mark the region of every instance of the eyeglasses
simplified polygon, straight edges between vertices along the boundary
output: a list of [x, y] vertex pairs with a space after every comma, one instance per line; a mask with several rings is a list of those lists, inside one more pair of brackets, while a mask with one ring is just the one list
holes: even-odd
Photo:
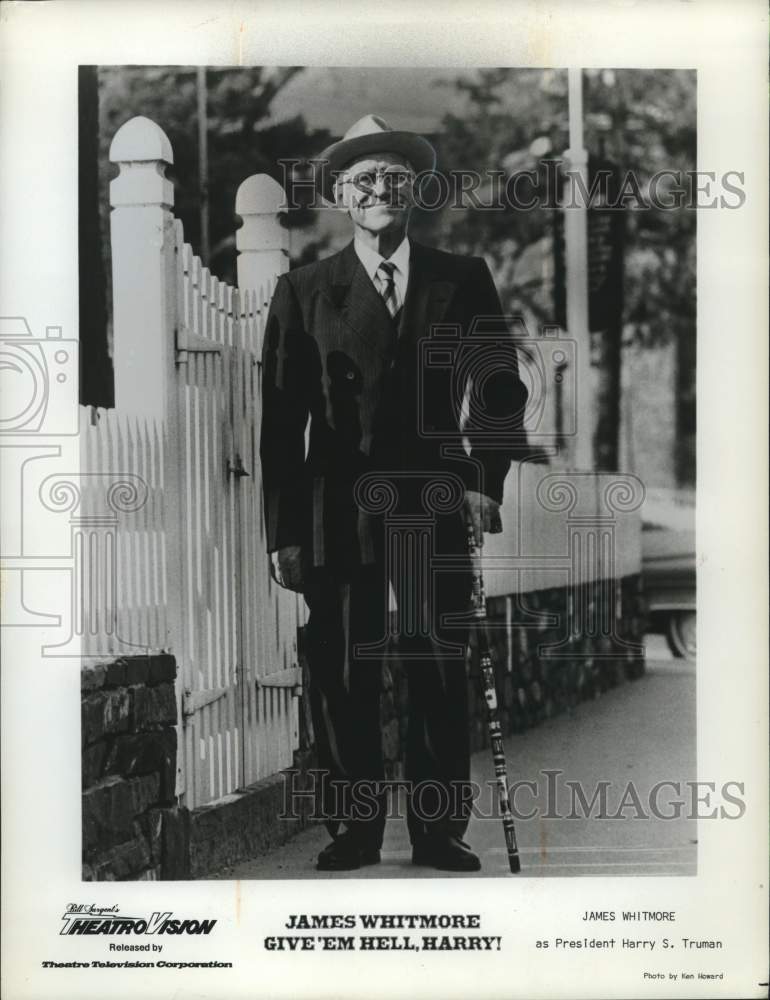
[[410, 170], [404, 168], [392, 167], [383, 169], [362, 171], [351, 176], [340, 180], [340, 184], [351, 184], [360, 192], [369, 195], [374, 192], [378, 180], [381, 180], [386, 193], [399, 190], [414, 180], [414, 173]]

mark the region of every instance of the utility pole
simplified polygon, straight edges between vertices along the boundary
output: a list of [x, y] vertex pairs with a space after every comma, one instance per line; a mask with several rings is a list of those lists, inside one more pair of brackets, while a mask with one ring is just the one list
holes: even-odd
[[566, 279], [566, 323], [568, 335], [576, 341], [576, 421], [577, 431], [573, 460], [576, 468], [588, 470], [593, 468], [593, 436], [594, 412], [591, 379], [588, 284], [587, 206], [585, 194], [588, 190], [588, 154], [584, 147], [583, 126], [582, 69], [571, 67], [568, 71], [568, 89], [569, 147], [564, 154], [568, 169], [565, 189], [564, 224]]

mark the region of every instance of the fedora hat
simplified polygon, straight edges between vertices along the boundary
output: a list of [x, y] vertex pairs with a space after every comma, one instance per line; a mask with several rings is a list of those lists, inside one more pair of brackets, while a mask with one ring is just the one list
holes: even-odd
[[436, 158], [434, 147], [423, 137], [414, 132], [394, 129], [381, 117], [369, 114], [361, 118], [351, 126], [341, 139], [327, 147], [317, 158], [323, 162], [318, 181], [321, 192], [328, 201], [334, 202], [334, 181], [337, 173], [354, 160], [376, 153], [396, 153], [405, 157], [417, 173], [434, 170]]

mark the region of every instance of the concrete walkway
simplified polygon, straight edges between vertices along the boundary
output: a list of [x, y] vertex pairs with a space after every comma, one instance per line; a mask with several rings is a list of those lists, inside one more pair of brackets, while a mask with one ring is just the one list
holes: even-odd
[[[515, 803], [522, 816], [536, 808], [537, 817], [515, 821], [524, 877], [695, 875], [697, 861], [696, 820], [655, 818], [649, 807], [650, 791], [659, 781], [682, 782], [680, 797], [667, 788], [660, 792], [658, 812], [673, 812], [674, 797], [687, 802], [686, 781], [696, 779], [695, 666], [670, 657], [659, 637], [650, 637], [646, 675], [580, 705], [570, 714], [551, 719], [536, 728], [506, 739], [509, 781], [536, 781], [539, 793], [536, 798], [528, 787], [520, 787]], [[500, 819], [473, 816], [466, 838], [483, 860], [481, 874], [459, 875], [412, 866], [405, 820], [388, 820], [381, 864], [348, 873], [319, 873], [314, 868], [317, 853], [330, 839], [322, 825], [305, 831], [273, 853], [228, 868], [212, 877], [222, 879], [317, 878], [496, 877], [509, 875]], [[489, 815], [493, 792], [487, 784], [494, 779], [490, 751], [481, 751], [472, 757], [472, 778], [485, 788], [478, 802], [478, 810]], [[599, 804], [581, 810], [578, 800], [577, 818], [566, 818], [573, 810], [573, 796], [566, 782], [580, 782], [588, 804], [602, 781], [607, 783], [605, 817], [620, 813], [619, 818], [598, 818]]]

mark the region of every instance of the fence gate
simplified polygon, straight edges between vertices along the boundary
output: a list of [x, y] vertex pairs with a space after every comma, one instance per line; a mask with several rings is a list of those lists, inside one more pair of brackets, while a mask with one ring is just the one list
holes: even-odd
[[298, 737], [297, 695], [300, 681], [296, 645], [296, 617], [280, 610], [285, 607], [269, 577], [265, 548], [258, 454], [260, 373], [259, 350], [266, 305], [253, 290], [243, 292], [216, 281], [182, 241], [181, 225], [177, 224], [178, 283], [180, 294], [177, 335], [178, 424], [180, 437], [178, 456], [181, 493], [182, 586], [186, 613], [181, 658], [184, 668], [183, 705], [186, 801], [204, 805], [291, 764]]
[[[173, 190], [164, 173], [173, 156], [166, 135], [150, 120], [137, 117], [120, 127], [109, 154], [121, 171], [111, 184], [114, 350], [117, 414], [136, 423], [139, 439], [147, 426], [160, 436], [158, 482], [152, 484], [161, 506], [153, 528], [157, 553], [140, 537], [129, 548], [136, 561], [136, 577], [143, 577], [144, 561], [160, 563], [164, 617], [148, 614], [140, 619], [135, 640], [154, 648], [171, 648], [177, 658], [180, 729], [177, 792], [188, 808], [209, 804], [290, 764], [298, 741], [300, 674], [297, 657], [297, 628], [304, 620], [304, 602], [271, 582], [266, 552], [258, 449], [261, 338], [275, 276], [286, 267], [286, 233], [277, 221], [283, 190], [266, 175], [254, 175], [240, 186], [235, 207], [244, 224], [236, 233], [240, 290], [213, 277], [184, 241], [183, 225], [172, 216]], [[144, 618], [162, 624], [141, 628]]]

